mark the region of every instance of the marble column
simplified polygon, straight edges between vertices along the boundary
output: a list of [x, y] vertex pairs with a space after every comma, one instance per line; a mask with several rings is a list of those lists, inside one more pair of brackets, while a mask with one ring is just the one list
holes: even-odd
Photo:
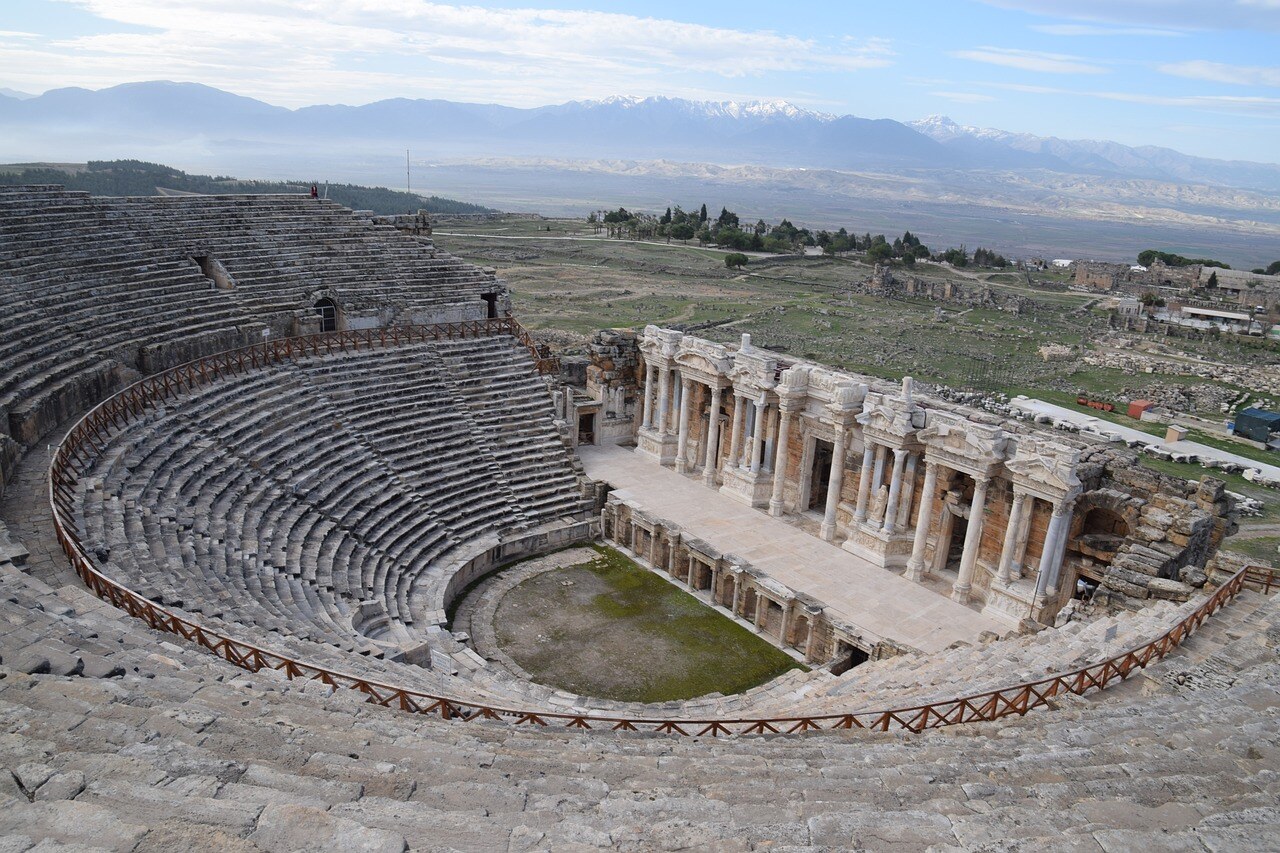
[[967, 525], [965, 542], [957, 581], [953, 587], [952, 599], [962, 604], [968, 603], [983, 530], [985, 501], [989, 481], [986, 477], [975, 478], [975, 486]]
[[714, 487], [716, 483], [716, 458], [720, 437], [720, 421], [721, 389], [718, 384], [711, 386], [711, 397], [707, 429], [705, 440], [706, 446], [705, 450], [703, 478], [706, 485]]
[[1059, 584], [1065, 552], [1069, 539], [1074, 502], [1069, 502], [1063, 505], [1063, 519], [1055, 548], [1050, 557], [1050, 575], [1047, 586], [1046, 593], [1051, 597], [1056, 595], [1059, 591]]
[[876, 451], [872, 479], [872, 489], [873, 493], [877, 492], [883, 483], [883, 475], [888, 449], [887, 445], [876, 445]]
[[909, 580], [919, 582], [925, 574], [924, 556], [928, 534], [931, 527], [933, 518], [939, 464], [932, 461], [926, 461], [926, 468], [920, 507], [917, 515], [913, 549], [903, 576]]
[[1027, 548], [1034, 508], [1035, 496], [1028, 494], [1023, 497], [1023, 506], [1020, 518], [1020, 523], [1017, 529], [1015, 551], [1011, 564], [1010, 571], [1010, 577], [1015, 579], [1023, 577], [1023, 565]]
[[761, 633], [764, 616], [769, 600], [763, 597], [757, 591], [756, 596], [756, 604], [753, 621], [754, 625], [754, 629], [756, 633]]
[[791, 417], [791, 410], [779, 404], [779, 424], [775, 452], [775, 460], [773, 468], [773, 485], [769, 508], [769, 514], [776, 517], [782, 515], [784, 510], [784, 504], [783, 500], [788, 448]]
[[668, 422], [665, 426], [665, 433], [675, 435], [678, 431], [679, 410], [684, 397], [680, 371], [673, 369], [671, 373], [672, 389], [672, 404], [669, 408]]
[[651, 364], [647, 364], [646, 368], [644, 392], [643, 417], [643, 428], [648, 429], [652, 428], [653, 416], [653, 398], [654, 375], [656, 368]]
[[1054, 572], [1054, 561], [1059, 549], [1059, 541], [1065, 539], [1066, 529], [1070, 516], [1066, 504], [1062, 502], [1055, 502], [1043, 545], [1038, 570], [1035, 600], [1035, 604], [1042, 604], [1048, 593], [1050, 581]]
[[817, 619], [817, 614], [806, 614], [808, 618], [808, 625], [805, 643], [805, 660], [810, 661], [815, 661], [813, 644]]
[[750, 469], [752, 474], [758, 475], [762, 464], [764, 434], [766, 421], [765, 416], [767, 405], [765, 399], [755, 400], [755, 419], [751, 447], [751, 456]]
[[885, 533], [891, 535], [895, 532], [905, 460], [907, 450], [900, 448], [893, 448], [894, 459], [885, 514], [882, 527]]
[[899, 505], [898, 517], [905, 520], [904, 526], [909, 523], [912, 504], [913, 504], [919, 455], [914, 453], [908, 453], [903, 479], [901, 499]]
[[659, 536], [658, 534], [660, 529], [656, 524], [650, 537], [649, 561], [654, 568], [659, 568], [660, 564], [658, 558], [658, 548]]
[[837, 510], [843, 482], [844, 465], [847, 448], [847, 428], [840, 424], [837, 429], [833, 451], [823, 521], [820, 528], [820, 538], [829, 542], [834, 540], [837, 527]]
[[675, 463], [675, 469], [677, 473], [685, 473], [689, 469], [687, 455], [690, 412], [692, 404], [692, 379], [686, 377], [681, 379], [681, 387], [679, 413], [677, 452]]
[[693, 555], [689, 554], [687, 558], [686, 587], [691, 592], [695, 591], [696, 586], [694, 576], [695, 568], [697, 561]]
[[786, 601], [781, 603], [782, 612], [782, 616], [780, 624], [779, 639], [780, 644], [785, 647], [790, 645], [787, 638], [791, 620], [791, 608], [792, 602]]
[[665, 436], [667, 432], [667, 414], [670, 401], [670, 371], [662, 367], [659, 371], [658, 400], [656, 418], [656, 424], [659, 435]]
[[854, 521], [858, 523], [865, 522], [867, 516], [873, 460], [875, 452], [875, 445], [871, 440], [864, 437], [864, 450], [859, 483], [859, 488], [854, 517]]
[[1012, 580], [1011, 569], [1015, 552], [1017, 548], [1017, 535], [1022, 522], [1022, 516], [1024, 509], [1024, 494], [1016, 487], [1013, 491], [1011, 510], [1009, 516], [997, 573], [997, 580], [1003, 584], [1008, 584]]
[[733, 394], [734, 402], [734, 412], [731, 433], [731, 446], [726, 462], [729, 467], [734, 467], [739, 465], [742, 438], [742, 432], [744, 425], [744, 398], [734, 390]]

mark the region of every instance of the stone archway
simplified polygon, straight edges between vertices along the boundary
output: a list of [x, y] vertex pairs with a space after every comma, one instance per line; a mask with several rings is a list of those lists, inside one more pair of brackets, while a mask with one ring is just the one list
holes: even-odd
[[322, 297], [315, 302], [313, 307], [320, 317], [320, 332], [334, 332], [338, 330], [339, 313], [337, 303], [329, 297]]

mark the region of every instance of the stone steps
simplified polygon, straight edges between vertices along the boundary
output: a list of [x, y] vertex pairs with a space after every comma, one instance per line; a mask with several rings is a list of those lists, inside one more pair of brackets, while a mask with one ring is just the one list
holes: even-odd
[[[513, 728], [500, 724], [449, 724], [364, 705], [354, 694], [242, 672], [123, 618], [76, 587], [54, 590], [2, 567], [5, 595], [0, 605], [0, 832], [16, 850], [44, 840], [109, 849], [409, 849], [716, 848], [1021, 849], [1273, 849], [1280, 823], [1275, 777], [1280, 734], [1275, 663], [1246, 666], [1233, 686], [1101, 703], [1069, 698], [1053, 709], [1002, 722], [907, 735], [854, 733], [719, 740]], [[108, 678], [23, 673], [12, 646], [32, 636], [57, 636], [83, 660], [97, 654], [124, 671]]]
[[[378, 313], [383, 321], [426, 322], [480, 314], [481, 294], [498, 288], [492, 273], [467, 264], [389, 226], [375, 225], [340, 206], [299, 196], [105, 198], [50, 190], [25, 196], [21, 192], [0, 194], [0, 271], [9, 310], [0, 319], [0, 419], [22, 410], [14, 431], [28, 446], [74, 411], [85, 409], [106, 392], [92, 381], [94, 366], [108, 359], [149, 372], [199, 355], [259, 341], [263, 322], [290, 329], [298, 311], [310, 312], [318, 287], [337, 295], [344, 310]], [[215, 257], [236, 282], [233, 290], [215, 289], [192, 257]]]

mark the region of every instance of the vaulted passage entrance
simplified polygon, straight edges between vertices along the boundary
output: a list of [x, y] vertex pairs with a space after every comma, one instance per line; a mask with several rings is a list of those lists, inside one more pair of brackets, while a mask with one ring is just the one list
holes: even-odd
[[813, 464], [810, 475], [810, 486], [808, 504], [807, 509], [824, 507], [830, 482], [832, 460], [834, 455], [834, 448], [832, 443], [821, 439], [816, 439], [813, 457]]
[[315, 309], [320, 316], [320, 332], [332, 332], [337, 330], [337, 304], [331, 299], [326, 297], [319, 300], [315, 303]]

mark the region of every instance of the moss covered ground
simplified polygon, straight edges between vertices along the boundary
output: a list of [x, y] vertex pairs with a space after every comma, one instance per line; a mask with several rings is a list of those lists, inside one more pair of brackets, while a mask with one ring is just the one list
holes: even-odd
[[582, 695], [626, 701], [657, 702], [687, 699], [711, 693], [733, 694], [757, 686], [792, 668], [804, 668], [787, 654], [615, 550], [596, 545], [597, 556], [589, 562], [537, 575], [509, 591], [500, 602], [495, 618], [497, 638], [503, 650], [539, 682]]

